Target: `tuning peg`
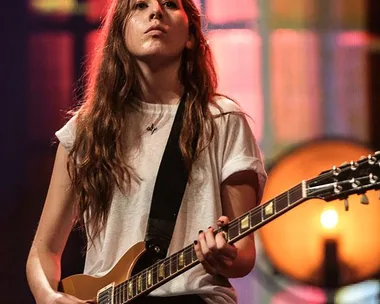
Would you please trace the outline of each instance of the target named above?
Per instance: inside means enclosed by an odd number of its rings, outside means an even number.
[[[374,165],[375,164],[377,160],[376,157],[375,157],[370,154],[368,156],[368,162],[370,165]]]
[[[335,167],[337,166],[333,166],[332,171],[335,176],[338,176],[340,174],[341,170],[342,169]]]
[[[361,197],[360,203],[361,202],[363,204],[368,205],[369,204],[369,200],[366,194],[363,194]]]
[[[359,164],[356,162],[352,161],[350,162],[351,168],[351,170],[354,171],[359,167]]]
[[[369,180],[371,184],[373,184],[377,182],[378,178],[377,176],[371,173],[369,176]]]
[[[348,211],[349,209],[349,203],[348,199],[345,199],[344,201],[344,205],[345,211]]]
[[[380,151],[377,151],[373,154],[377,155],[380,155]]]

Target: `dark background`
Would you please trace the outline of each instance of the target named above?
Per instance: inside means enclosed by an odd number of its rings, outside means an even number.
[[[28,252],[41,211],[48,186],[56,145],[53,141],[53,133],[64,121],[64,114],[49,105],[44,93],[32,94],[35,89],[30,87],[31,78],[39,78],[29,60],[30,52],[41,53],[39,60],[44,61],[43,50],[29,50],[28,36],[32,32],[44,31],[47,27],[51,31],[69,30],[74,36],[75,55],[73,68],[75,77],[72,83],[72,88],[82,74],[82,62],[85,52],[84,38],[87,32],[98,27],[98,23],[90,23],[81,15],[69,17],[69,21],[61,25],[46,20],[38,20],[28,13],[27,0],[2,2],[0,12],[0,33],[1,37],[0,60],[0,84],[2,115],[0,122],[1,138],[1,193],[0,230],[2,235],[0,249],[1,256],[0,269],[0,303],[34,303],[28,289],[25,274],[25,265]],[[370,104],[370,144],[372,149],[380,149],[380,50],[372,49],[367,52],[369,79],[368,97]],[[65,254],[63,276],[82,271],[83,259],[76,249],[83,244],[77,232],[71,239]],[[367,26],[368,33],[375,39],[380,39],[380,2],[376,0],[367,0],[369,16]],[[35,122],[47,120],[56,122],[48,125],[35,125],[36,130],[31,130],[30,120]],[[46,96],[56,94],[53,88],[47,88]],[[43,136],[33,136],[40,131]],[[43,100],[39,104],[36,100]]]

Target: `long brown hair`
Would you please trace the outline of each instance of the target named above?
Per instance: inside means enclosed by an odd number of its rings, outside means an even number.
[[[101,42],[92,67],[88,74],[88,82],[84,102],[76,113],[76,136],[74,144],[69,156],[68,168],[72,180],[72,184],[78,198],[77,207],[77,221],[91,227],[89,235],[91,240],[98,236],[106,223],[115,188],[125,191],[125,187],[131,180],[131,171],[123,156],[124,147],[123,142],[126,105],[141,89],[138,79],[136,64],[126,48],[124,40],[124,29],[132,6],[131,1],[119,0],[113,0],[104,21],[101,33]],[[214,133],[214,123],[208,106],[216,95],[217,79],[209,46],[202,32],[201,17],[199,11],[191,0],[181,0],[189,21],[189,30],[194,39],[194,48],[183,50],[180,72],[180,80],[187,94],[183,124],[180,139],[180,148],[188,169],[201,150],[209,143]],[[198,146],[195,152],[191,146],[197,129],[197,124],[200,128]]]

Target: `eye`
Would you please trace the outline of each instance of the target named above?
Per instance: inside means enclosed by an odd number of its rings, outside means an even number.
[[[166,7],[175,9],[179,7],[178,6],[174,1],[168,1],[164,2],[164,4]]]
[[[139,9],[140,10],[145,8],[149,6],[144,2],[141,1],[141,2],[136,3],[135,5],[135,9]]]

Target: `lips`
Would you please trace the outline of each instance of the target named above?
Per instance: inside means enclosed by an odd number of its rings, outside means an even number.
[[[160,31],[164,33],[167,33],[167,30],[165,29],[166,28],[158,24],[154,24],[156,25],[153,25],[146,30],[145,33],[148,33],[152,31]]]

